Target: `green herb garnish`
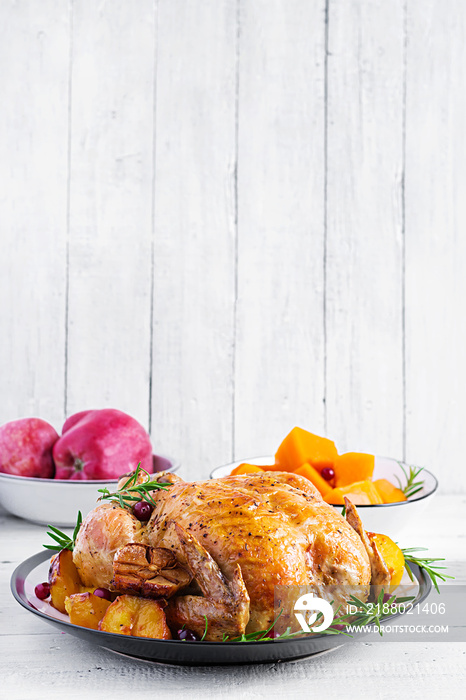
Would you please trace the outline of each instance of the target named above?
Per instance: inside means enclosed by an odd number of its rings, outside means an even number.
[[[57,528],[50,525],[48,527],[53,532],[47,532],[47,535],[51,537],[57,544],[55,545],[43,545],[44,548],[58,552],[64,549],[68,549],[73,551],[76,542],[76,538],[82,523],[82,514],[80,510],[77,517],[77,521],[72,538],[67,535]]]
[[[414,596],[411,596],[399,598],[394,594],[385,599],[384,589],[382,589],[379,594],[375,602],[364,602],[352,594],[348,602],[358,607],[358,613],[348,613],[335,618],[331,626],[320,634],[345,634],[348,636],[353,636],[342,630],[338,629],[339,626],[352,624],[352,626],[365,627],[374,624],[378,630],[381,637],[383,634],[383,630],[381,626],[381,622],[395,614],[394,612],[384,613],[384,608],[390,608],[399,604],[414,600]],[[335,614],[336,616],[341,607],[340,605]]]
[[[384,601],[385,596],[383,588],[379,594],[375,603],[371,604],[362,601],[354,595],[350,596],[349,602],[363,609],[354,614],[347,614],[339,617],[337,624],[341,624],[347,622],[355,626],[367,626],[373,623],[378,629],[380,636],[382,636],[381,620],[383,619],[383,605],[389,606],[396,601],[396,595],[392,595],[388,600]],[[389,615],[385,615],[387,618]]]
[[[123,485],[115,492],[111,492],[106,488],[99,489],[98,492],[103,494],[99,500],[106,500],[117,503],[123,508],[133,506],[135,502],[146,501],[155,507],[157,504],[150,495],[150,492],[159,489],[166,490],[172,484],[168,483],[160,483],[154,480],[150,480],[150,475],[145,470],[141,468],[139,463],[135,471]],[[143,483],[138,484],[137,479],[142,471],[149,479]]]
[[[406,485],[403,487],[399,478],[396,475],[395,477],[398,482],[399,487],[406,497],[407,498],[411,497],[417,493],[422,490],[424,483],[423,479],[416,481],[417,478],[424,468],[422,467],[409,466],[409,475],[400,461],[398,463],[404,474],[406,478]]]
[[[204,615],[205,623],[205,629],[203,635],[200,640],[200,641],[204,641],[207,633],[208,627],[208,619],[206,615]]]
[[[366,603],[352,594],[347,602],[358,606],[358,612],[345,614],[335,618],[331,626],[322,632],[306,633],[301,630],[292,633],[290,627],[277,637],[271,637],[267,636],[283,612],[283,608],[277,617],[267,630],[261,630],[229,639],[227,635],[223,635],[223,641],[242,642],[265,641],[272,641],[290,639],[297,636],[308,636],[324,634],[331,635],[343,635],[353,637],[344,629],[340,629],[341,625],[345,627],[349,624],[362,627],[374,624],[378,629],[380,635],[384,634],[380,623],[395,613],[384,614],[382,609],[413,600],[414,596],[398,598],[394,594],[386,600],[383,588],[374,603]],[[335,617],[341,609],[341,604],[335,612]],[[316,622],[323,616],[319,611]]]
[[[433,585],[439,594],[438,579],[443,582],[447,579],[454,579],[455,577],[450,575],[439,573],[440,570],[446,570],[447,567],[438,565],[434,562],[446,561],[444,558],[423,558],[415,556],[411,553],[422,551],[427,551],[427,549],[422,547],[415,547],[411,548],[406,548],[401,550],[404,556],[405,562],[405,567],[411,581],[415,580],[413,574],[408,562],[415,564],[421,569],[425,571],[432,581]]]
[[[275,639],[281,639],[290,637],[299,634],[303,634],[302,631],[295,633],[290,633],[291,628],[288,628],[283,634],[278,637],[273,638],[267,636],[283,613],[283,607],[277,616],[267,630],[260,630],[229,639],[229,637],[224,635],[223,641],[241,642],[260,641],[267,641]]]

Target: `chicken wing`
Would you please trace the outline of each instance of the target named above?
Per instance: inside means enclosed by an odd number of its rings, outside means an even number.
[[[365,548],[368,555],[371,567],[371,584],[377,586],[388,586],[390,583],[390,574],[387,566],[377,547],[375,542],[370,540],[365,531],[361,520],[356,508],[352,502],[345,496],[344,499],[346,511],[346,519],[351,526],[358,534]]]

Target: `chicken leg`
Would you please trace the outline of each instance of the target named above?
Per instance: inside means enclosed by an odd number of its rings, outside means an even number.
[[[201,589],[203,596],[191,595],[179,596],[170,600],[166,609],[167,619],[171,627],[175,628],[184,625],[196,633],[200,637],[204,635],[207,620],[207,631],[204,638],[208,641],[222,641],[224,636],[235,637],[244,633],[249,619],[249,598],[238,563],[230,580],[226,579],[217,564],[205,549],[188,531],[172,521],[168,525],[165,540],[165,547],[168,543],[176,552],[177,558],[186,564]]]

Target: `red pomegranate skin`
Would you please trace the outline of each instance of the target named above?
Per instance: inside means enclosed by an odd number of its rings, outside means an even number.
[[[32,417],[15,420],[7,423],[0,427],[0,472],[17,476],[41,478],[54,478],[54,465],[52,457],[52,448],[59,436],[53,427],[47,422],[39,418]]]
[[[122,411],[108,408],[104,409],[83,411],[68,418],[63,427],[63,433],[54,446],[55,479],[86,480],[105,480],[116,479],[122,475],[135,469],[139,463],[147,472],[152,473],[153,469],[151,440],[147,432],[137,420]]]

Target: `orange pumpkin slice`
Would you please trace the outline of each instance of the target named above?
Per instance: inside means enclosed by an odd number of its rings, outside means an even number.
[[[309,480],[318,490],[322,494],[320,495],[324,496],[329,493],[332,489],[328,482],[322,478],[318,471],[312,466],[308,464],[305,464],[293,471],[295,472],[293,473],[303,476]]]
[[[242,463],[231,472],[231,475],[239,475],[251,473],[262,472],[266,469],[259,466],[246,463]]]
[[[335,459],[337,458],[337,451],[334,442],[326,438],[321,437],[311,433],[296,426],[284,439],[277,450],[275,457],[276,468],[285,471],[293,471],[305,464],[309,464],[319,471],[325,467],[333,467]]]
[[[394,503],[404,501],[408,500],[403,492],[403,491],[393,485],[389,480],[385,479],[378,479],[373,482],[382,499],[384,503]]]
[[[356,482],[344,487],[338,487],[333,489],[323,497],[327,503],[335,505],[344,505],[344,501],[343,496],[347,496],[351,500],[354,505],[375,505],[382,504],[383,502],[377,490],[372,482],[367,480]]]
[[[363,453],[349,452],[336,457],[334,464],[335,478],[335,483],[336,487],[344,487],[351,484],[371,479],[373,474],[375,461],[374,455],[367,454]]]

